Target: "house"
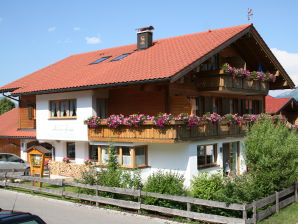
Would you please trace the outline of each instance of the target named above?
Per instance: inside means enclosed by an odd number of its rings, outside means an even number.
[[[298,125],[298,103],[295,99],[295,98],[288,97],[290,98],[275,98],[271,96],[267,95],[269,96],[266,96],[266,104],[265,108],[266,113],[273,114],[280,114],[286,117],[287,119],[291,124]]]
[[[15,154],[21,157],[26,160],[27,158],[26,153],[24,153],[26,150],[27,144],[28,146],[33,143],[31,142],[36,142],[36,133],[35,129],[19,129],[20,113],[20,108],[15,108],[1,115],[0,116],[0,153],[10,153]]]
[[[232,114],[259,114],[265,111],[265,97],[269,90],[294,88],[294,84],[284,69],[272,53],[252,24],[248,24],[157,40],[153,40],[152,29],[143,29],[137,33],[137,43],[124,46],[73,55],[0,88],[1,93],[9,93],[20,98],[20,130],[36,129],[36,138],[39,142],[53,145],[55,161],[62,162],[64,156],[69,157],[73,164],[84,164],[84,158],[89,158],[103,166],[107,158],[107,147],[112,143],[118,152],[118,160],[122,167],[131,168],[140,168],[143,178],[158,169],[178,172],[184,175],[188,186],[192,177],[200,172],[216,172],[229,164],[233,173],[240,174],[246,170],[243,154],[243,141],[246,127],[229,122],[217,122],[219,115]],[[176,116],[182,113],[203,117],[201,122],[193,116],[194,126],[184,124],[182,119],[168,121],[169,114]],[[107,119],[95,128],[91,125],[87,126],[85,120],[95,115]],[[160,112],[166,113],[152,120],[146,116],[137,115],[124,119],[131,125],[117,125],[124,121],[122,117],[137,113],[154,116]],[[143,119],[142,125],[133,125],[133,123]],[[94,122],[99,118],[95,117],[88,122]]]

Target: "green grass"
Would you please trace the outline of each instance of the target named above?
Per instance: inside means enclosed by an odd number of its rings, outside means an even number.
[[[290,205],[283,209],[277,214],[275,214],[266,219],[259,223],[262,224],[297,224],[298,222],[298,203],[293,203],[295,204]]]

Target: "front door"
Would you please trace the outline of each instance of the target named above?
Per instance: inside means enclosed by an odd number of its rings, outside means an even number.
[[[231,175],[239,175],[240,173],[240,158],[239,160],[240,155],[239,142],[232,142],[228,143],[224,143],[223,146],[223,162],[224,174]]]

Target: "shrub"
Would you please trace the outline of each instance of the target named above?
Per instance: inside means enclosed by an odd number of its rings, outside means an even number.
[[[220,190],[221,192],[224,187],[224,180],[221,174],[218,173],[216,174],[211,175],[207,173],[202,173],[192,179],[191,186],[191,193],[193,197],[200,198],[208,200],[218,200],[219,196],[218,197]]]
[[[111,144],[108,150],[109,152],[109,158],[106,167],[101,169],[100,171],[96,171],[93,169],[86,170],[81,173],[81,179],[76,180],[81,183],[93,185],[97,185],[111,187],[127,188],[136,189],[141,189],[141,178],[139,170],[125,170],[120,167],[117,160],[117,154],[115,148]],[[127,197],[116,194],[111,193],[101,192],[100,195],[115,198],[119,198],[123,199]],[[84,190],[84,192],[90,194],[94,194],[94,190]]]
[[[150,175],[144,185],[143,190],[144,191],[171,195],[184,196],[187,194],[186,190],[183,185],[184,181],[184,177],[181,175],[176,173],[157,171],[157,172]],[[149,197],[145,197],[143,202],[146,204],[150,204],[154,205],[167,207],[174,208],[181,208],[185,209],[185,203],[183,204],[167,200],[160,199]]]
[[[258,184],[259,189],[264,197],[289,186],[296,182],[298,179],[298,152],[297,148],[298,142],[298,134],[292,130],[289,130],[286,126],[286,124],[278,121],[273,121],[267,118],[266,120],[258,121],[252,126],[245,139],[245,146],[246,162],[252,176]]]

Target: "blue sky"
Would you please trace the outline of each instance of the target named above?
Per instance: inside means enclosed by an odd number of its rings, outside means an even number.
[[[28,0],[24,1],[18,0],[0,0],[0,86],[8,83],[73,54],[128,44],[136,42],[136,33],[135,28],[151,25],[155,26],[154,39],[186,34],[212,29],[248,23],[247,18],[247,9],[252,7],[254,15],[252,21],[259,32],[269,46],[280,60],[297,85],[298,81],[298,12],[298,1],[294,0],[275,1],[263,0],[254,0],[246,1],[234,0],[192,1],[186,0],[182,1],[166,0],[137,1],[129,0],[124,1],[66,0]]]

